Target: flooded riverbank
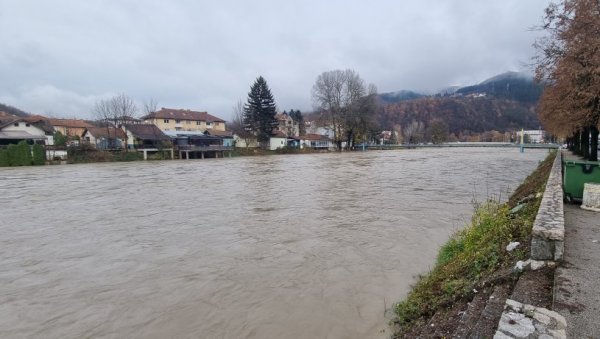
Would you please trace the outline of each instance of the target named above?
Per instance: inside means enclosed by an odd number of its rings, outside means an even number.
[[[0,170],[0,203],[2,207],[0,230],[0,337],[78,338],[83,337],[191,337],[256,338],[279,337],[302,338],[385,338],[387,331],[383,311],[407,292],[414,276],[429,269],[440,245],[471,216],[473,198],[480,200],[515,188],[548,152],[531,150],[521,154],[515,149],[436,149],[423,150],[257,157],[209,160],[98,164]]]

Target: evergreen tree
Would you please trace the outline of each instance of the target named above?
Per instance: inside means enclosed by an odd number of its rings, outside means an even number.
[[[275,101],[266,81],[262,76],[259,76],[251,87],[248,97],[247,103],[244,106],[244,114],[243,118],[244,128],[248,131],[252,132],[256,137],[258,142],[264,143],[269,141],[273,128],[276,126],[277,122],[275,118],[276,112],[276,108]]]
[[[291,109],[289,114],[290,116],[299,127],[299,135],[302,136],[306,134],[306,129],[302,114],[300,110],[295,110]]]

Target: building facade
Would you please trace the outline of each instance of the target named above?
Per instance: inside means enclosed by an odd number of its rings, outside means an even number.
[[[161,108],[161,110],[146,115],[143,119],[146,123],[151,123],[155,125],[163,131],[192,131],[203,132],[206,130],[211,129],[219,131],[225,131],[225,120],[219,118],[209,114],[207,112],[203,112],[180,109]]]

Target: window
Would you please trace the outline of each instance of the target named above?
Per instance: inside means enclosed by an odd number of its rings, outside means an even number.
[[[18,127],[19,125],[19,123],[17,122],[13,124],[15,125],[13,126]]]
[[[163,122],[168,124],[169,123],[169,119],[164,119]]]
[[[26,123],[26,127],[30,127],[30,124],[28,123]]]
[[[206,122],[206,126],[209,127],[213,126],[212,125],[212,122]]]
[[[181,121],[180,119],[176,119],[175,122],[176,123],[178,124],[182,122]]]
[[[196,121],[196,125],[201,125],[201,121]]]

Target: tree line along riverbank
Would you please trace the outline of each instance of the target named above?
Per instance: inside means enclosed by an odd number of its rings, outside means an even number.
[[[552,301],[552,269],[539,270],[534,273],[521,273],[513,269],[517,261],[529,258],[532,229],[556,152],[551,152],[532,174],[528,176],[504,204],[494,199],[477,204],[471,223],[450,238],[440,249],[435,266],[430,272],[420,277],[405,299],[394,306],[390,322],[395,338],[434,337],[493,337],[500,318],[505,300],[512,292],[520,278],[537,286],[519,290],[526,298],[532,298],[545,306]],[[509,251],[505,248],[512,242],[521,243],[516,249]],[[535,279],[531,279],[531,274],[536,274]]]

